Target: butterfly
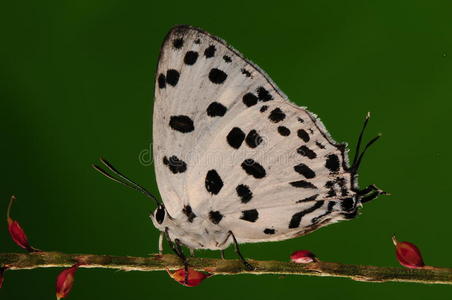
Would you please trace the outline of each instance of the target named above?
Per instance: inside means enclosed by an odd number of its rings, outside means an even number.
[[[290,102],[266,73],[221,39],[195,27],[180,25],[171,29],[162,45],[155,81],[155,98],[153,116],[153,154],[157,182],[162,201],[150,194],[146,189],[130,180],[105,160],[101,161],[120,178],[117,179],[98,166],[94,167],[110,178],[142,192],[157,202],[157,209],[150,216],[155,227],[162,232],[158,248],[162,251],[163,236],[180,257],[186,259],[180,248],[222,250],[233,244],[245,265],[250,267],[238,249],[238,244],[286,240],[305,235],[324,226],[343,220],[355,218],[361,205],[385,193],[374,185],[359,190],[357,179],[357,171],[364,153],[380,136],[373,138],[360,153],[361,142],[369,117],[367,116],[358,139],[356,155],[352,163],[349,162],[346,144],[335,142],[317,116],[306,109]]]

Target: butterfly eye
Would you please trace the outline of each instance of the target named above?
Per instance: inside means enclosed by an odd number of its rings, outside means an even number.
[[[158,223],[158,224],[162,224],[163,220],[164,222],[165,214],[165,209],[163,205],[159,205],[155,213],[155,217]]]

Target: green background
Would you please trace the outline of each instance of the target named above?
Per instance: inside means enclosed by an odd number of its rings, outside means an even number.
[[[167,31],[175,24],[195,25],[223,38],[266,71],[293,102],[306,106],[320,116],[335,139],[354,144],[366,112],[373,112],[367,139],[381,131],[383,137],[368,153],[360,172],[361,187],[373,183],[393,194],[367,204],[358,219],[324,228],[306,237],[275,243],[243,245],[242,251],[251,258],[287,260],[291,251],[308,248],[325,261],[398,267],[391,241],[392,232],[420,246],[427,264],[451,267],[450,212],[452,208],[450,136],[452,105],[452,1],[222,1],[42,1],[4,1],[0,8],[0,110],[1,158],[0,207],[5,210],[11,193],[18,197],[13,213],[26,230],[33,245],[42,249],[68,252],[142,256],[156,252],[158,233],[147,217],[154,205],[139,194],[109,181],[89,167],[102,154],[131,177],[157,194],[153,165],[142,165],[137,157],[151,144],[151,116],[154,75],[160,45]],[[216,276],[194,289],[182,287],[162,272],[122,272],[80,269],[70,299],[233,299],[249,297],[260,299],[375,299],[403,297],[410,299],[444,299],[451,295],[451,287],[393,283],[365,283],[342,279],[287,276]],[[7,272],[0,299],[53,299],[56,269]],[[22,252],[10,240],[4,223],[0,238],[0,252]],[[199,255],[216,256],[220,253],[204,251]],[[235,256],[229,248],[226,256]]]

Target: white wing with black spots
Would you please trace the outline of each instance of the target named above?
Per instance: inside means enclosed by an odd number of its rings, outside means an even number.
[[[187,228],[184,235],[196,234],[203,235],[204,245],[211,231],[228,233],[232,231],[239,242],[254,242],[286,239],[305,234],[330,223],[355,216],[359,202],[356,197],[357,185],[355,175],[349,169],[345,145],[334,142],[319,119],[307,110],[291,103],[262,70],[250,62],[223,41],[199,29],[186,26],[178,26],[171,30],[162,47],[156,78],[153,130],[154,159],[158,186],[167,212],[179,226]],[[213,249],[226,247],[229,243],[216,240],[217,246],[204,246]],[[193,246],[193,239],[185,245],[195,248],[204,248]],[[171,232],[170,225],[161,226]]]

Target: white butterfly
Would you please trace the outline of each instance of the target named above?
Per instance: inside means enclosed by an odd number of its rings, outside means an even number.
[[[188,26],[176,26],[168,34],[162,46],[156,76],[153,124],[153,151],[157,181],[163,201],[151,216],[152,222],[163,233],[179,255],[183,256],[180,246],[196,249],[222,250],[232,244],[286,240],[307,234],[319,228],[338,221],[355,217],[362,203],[373,199],[384,192],[372,185],[359,191],[356,173],[364,151],[349,165],[346,145],[337,143],[331,138],[321,121],[311,112],[290,102],[265,73],[220,39],[200,29]],[[152,197],[146,190],[127,179],[104,160],[107,167],[122,178],[122,182]],[[358,143],[357,152],[368,119],[366,118]],[[115,179],[100,168],[95,167],[110,178]],[[378,137],[369,141],[366,150]],[[161,237],[159,250],[163,249]]]

